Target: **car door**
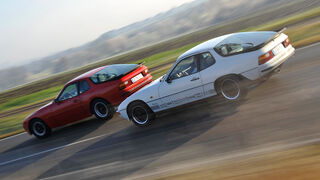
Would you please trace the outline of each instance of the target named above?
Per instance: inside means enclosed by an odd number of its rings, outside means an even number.
[[[200,75],[203,85],[204,96],[207,97],[211,96],[216,95],[216,92],[214,86],[214,81],[218,78],[219,74],[215,66],[216,61],[212,54],[209,52],[204,52],[202,53],[197,55],[197,58],[199,62],[200,74]]]
[[[88,116],[92,115],[92,113],[90,107],[92,99],[93,93],[89,91],[91,88],[87,80],[83,80],[79,82],[79,96],[81,101],[81,105],[83,109],[84,115],[84,117],[88,117]]]
[[[53,110],[53,116],[54,124],[56,124],[56,126],[62,126],[73,122],[81,119],[84,115],[83,107],[81,105],[81,100],[79,94],[78,83],[73,83],[68,85],[64,88],[64,89],[60,94],[55,103]]]
[[[166,81],[163,81],[159,87],[159,95],[161,99],[161,108],[165,109],[173,107],[191,102],[200,99],[203,95],[203,91],[202,84],[200,76],[198,69],[199,69],[197,60],[195,56],[191,56],[180,61],[170,73],[168,76]]]

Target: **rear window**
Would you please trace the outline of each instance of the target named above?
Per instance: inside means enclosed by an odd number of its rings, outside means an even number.
[[[90,78],[94,83],[101,83],[117,79],[121,77],[125,74],[135,69],[138,65],[136,64],[114,64],[116,65],[112,65],[108,66],[92,75]]]
[[[244,33],[239,33],[233,34],[220,42],[214,48],[215,51],[222,56],[228,56],[242,53],[247,52],[254,50],[260,45],[271,38],[277,33],[275,32],[246,32]]]

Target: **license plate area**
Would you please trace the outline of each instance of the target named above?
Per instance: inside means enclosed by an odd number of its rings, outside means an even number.
[[[278,45],[272,50],[272,51],[275,56],[279,54],[285,49],[282,43]]]
[[[143,78],[143,75],[141,73],[136,76],[132,78],[131,79],[132,83],[134,83]]]

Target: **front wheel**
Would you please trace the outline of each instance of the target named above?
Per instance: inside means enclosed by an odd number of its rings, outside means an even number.
[[[34,134],[37,138],[42,139],[48,137],[51,133],[51,129],[41,120],[39,119],[35,119],[31,121],[30,125],[30,129],[33,135]]]
[[[128,109],[128,114],[130,118],[134,123],[136,126],[141,127],[146,127],[150,125],[152,121],[153,120],[155,119],[155,115],[153,111],[151,110],[149,106],[142,102],[135,102],[131,104]]]
[[[96,118],[104,120],[108,120],[112,118],[114,113],[114,109],[113,106],[106,101],[102,99],[97,99],[93,101],[91,107],[93,113],[96,117]]]
[[[240,79],[241,78],[231,76],[229,77],[227,77],[221,80],[219,84],[219,91],[224,99],[231,102],[238,101],[244,98],[247,94],[248,89],[244,85]]]

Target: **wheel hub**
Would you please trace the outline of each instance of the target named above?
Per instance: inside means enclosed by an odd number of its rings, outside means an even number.
[[[46,131],[45,125],[43,123],[39,122],[35,122],[33,125],[33,131],[36,135],[41,136],[45,135]]]
[[[132,116],[136,123],[137,122],[139,124],[145,124],[148,120],[148,114],[146,110],[145,109],[145,108],[138,106],[139,107],[135,107],[132,111],[132,113],[133,111]]]
[[[238,83],[234,80],[230,79],[227,79],[222,82],[221,91],[224,97],[229,100],[234,100],[238,98],[240,94],[240,87]]]
[[[94,109],[96,114],[100,117],[106,117],[108,113],[108,110],[107,105],[103,104],[105,103],[99,102],[95,104]]]

